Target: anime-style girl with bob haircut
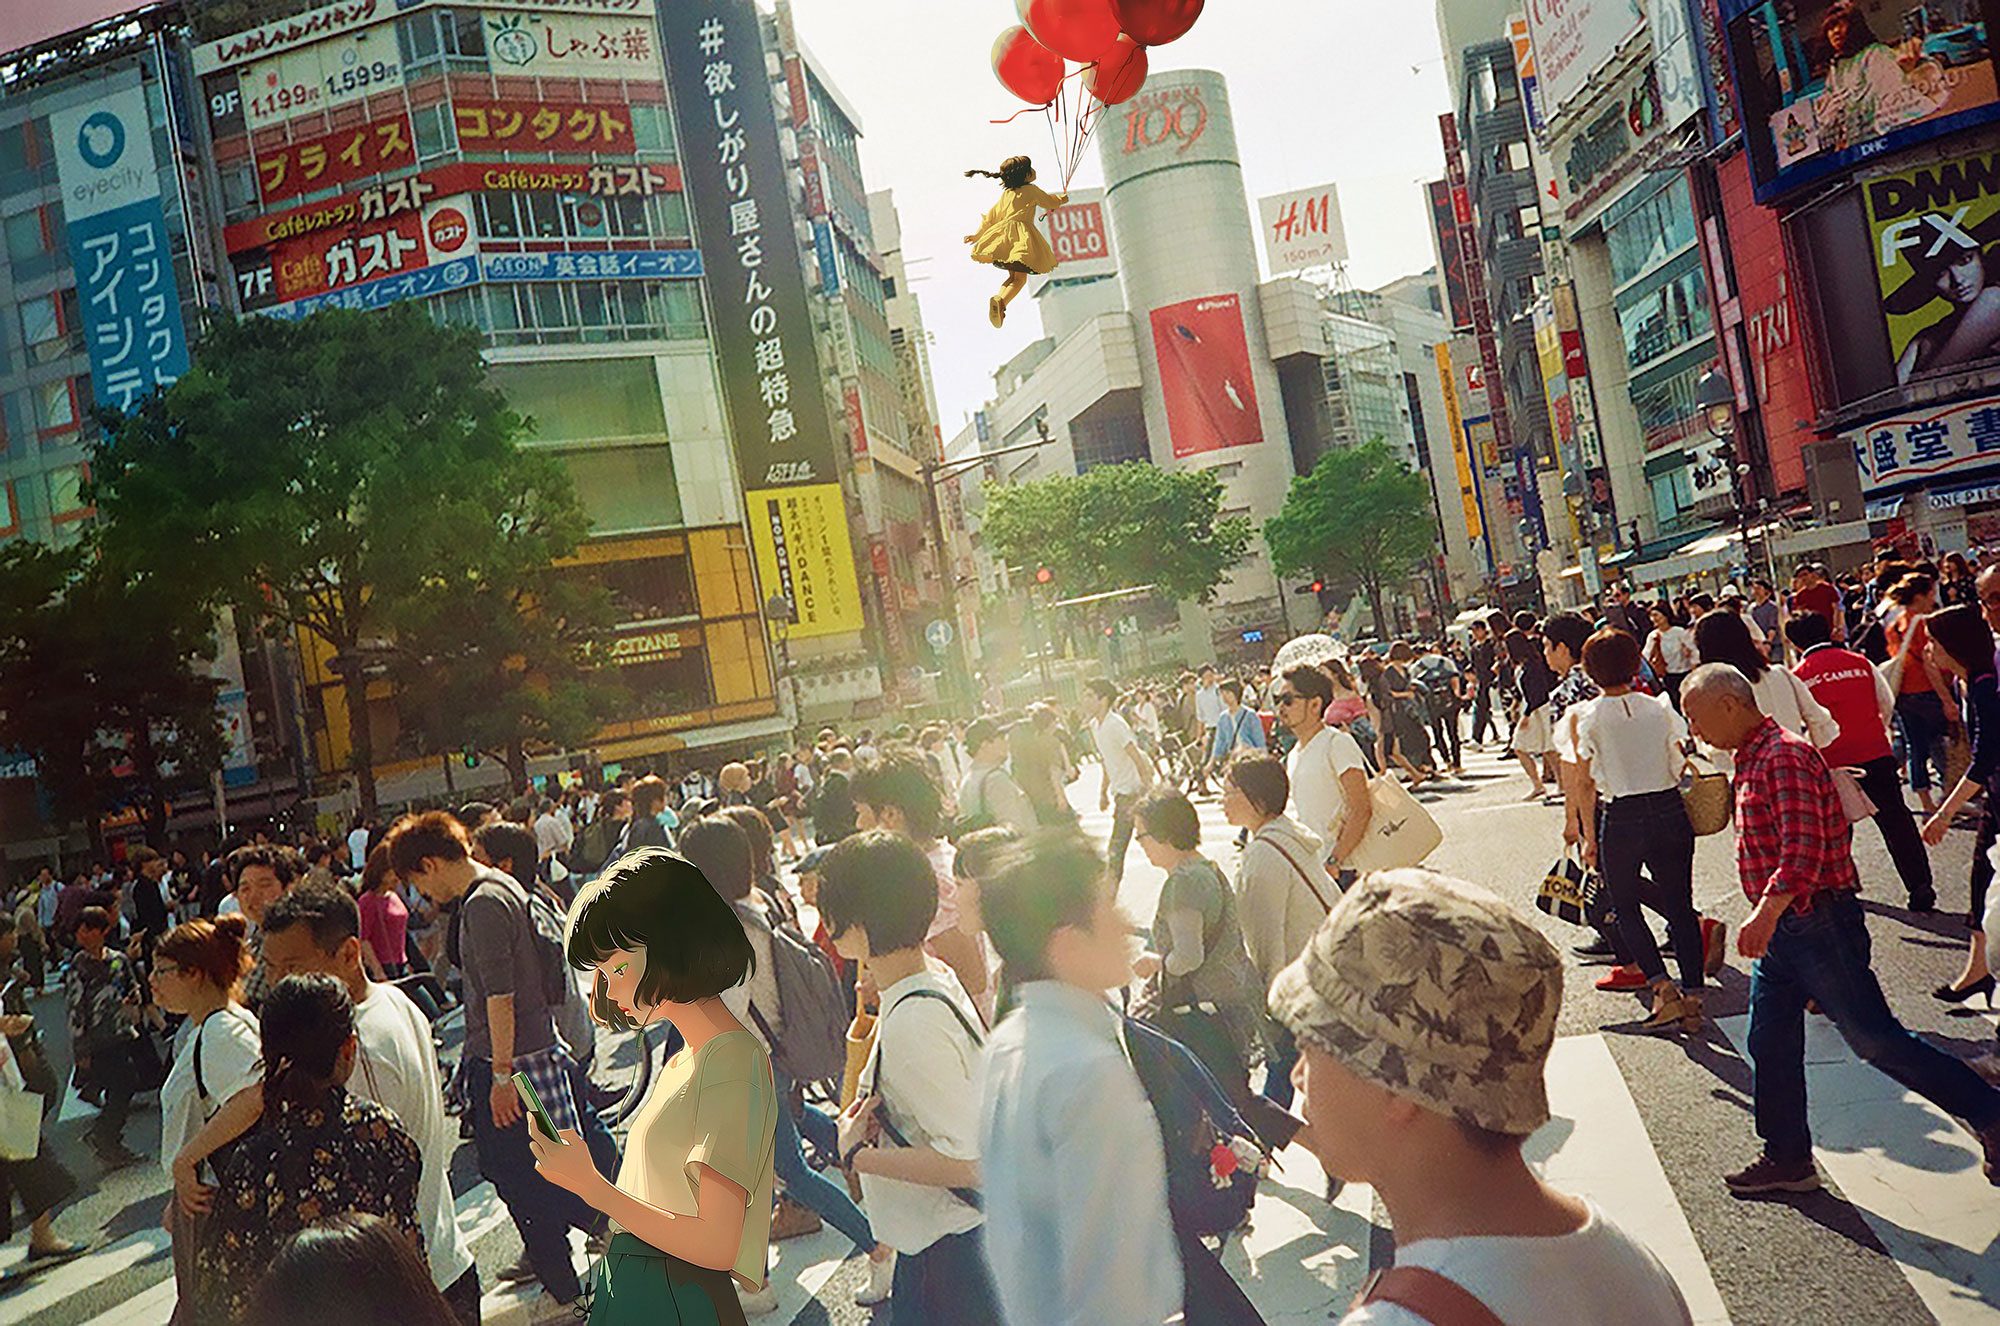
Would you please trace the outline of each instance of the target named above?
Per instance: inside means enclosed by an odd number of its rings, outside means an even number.
[[[693,1326],[736,1326],[747,1322],[731,1281],[755,1293],[765,1286],[772,1199],[776,1096],[771,1066],[763,1045],[728,1012],[719,995],[748,977],[756,960],[736,913],[692,863],[662,848],[630,851],[578,895],[567,917],[566,958],[576,970],[594,972],[590,1012],[602,1025],[631,1030],[659,1018],[672,1022],[688,1043],[666,1065],[633,1120],[615,1184],[597,1172],[587,1148],[571,1129],[552,1142],[533,1125],[528,1131],[541,1175],[607,1215],[616,1230],[592,1277],[591,1323],[615,1326],[677,1322]]]

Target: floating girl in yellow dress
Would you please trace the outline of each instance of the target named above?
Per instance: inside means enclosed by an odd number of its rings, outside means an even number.
[[[1035,186],[1036,173],[1029,157],[1019,155],[1005,160],[998,172],[967,170],[966,177],[981,176],[999,179],[1004,191],[1000,199],[987,211],[977,232],[963,239],[973,245],[971,256],[977,262],[998,267],[1010,273],[998,294],[989,299],[989,319],[995,328],[1003,326],[1008,304],[1024,289],[1029,274],[1047,274],[1057,266],[1057,256],[1035,223],[1037,211],[1053,211],[1067,203],[1068,193],[1053,196]]]

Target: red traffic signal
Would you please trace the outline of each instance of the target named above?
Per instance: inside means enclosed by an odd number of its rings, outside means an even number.
[[[1322,581],[1316,580],[1310,583],[1310,590],[1316,594],[1323,591],[1324,585]]]
[[[1043,584],[1047,584],[1051,582],[1053,578],[1053,572],[1046,566],[1039,566],[1036,571],[1035,576],[1037,582]]]

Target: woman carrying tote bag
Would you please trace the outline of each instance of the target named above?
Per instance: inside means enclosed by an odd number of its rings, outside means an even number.
[[[1839,738],[1839,722],[1784,665],[1770,663],[1756,646],[1743,619],[1724,608],[1705,614],[1698,622],[1694,633],[1701,664],[1726,663],[1736,667],[1750,683],[1760,709],[1786,730],[1810,740],[1815,747],[1824,748]],[[1726,752],[1712,752],[1718,766],[1728,772],[1734,765]]]

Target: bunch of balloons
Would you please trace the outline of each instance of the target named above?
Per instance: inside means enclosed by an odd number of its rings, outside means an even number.
[[[1101,106],[1120,104],[1141,90],[1148,72],[1147,48],[1172,42],[1187,32],[1202,12],[1204,0],[1015,0],[1020,23],[1003,31],[992,48],[992,67],[1000,83],[1031,106],[1046,107],[1057,101],[1066,77],[1065,60],[1078,63],[1089,95]]]

